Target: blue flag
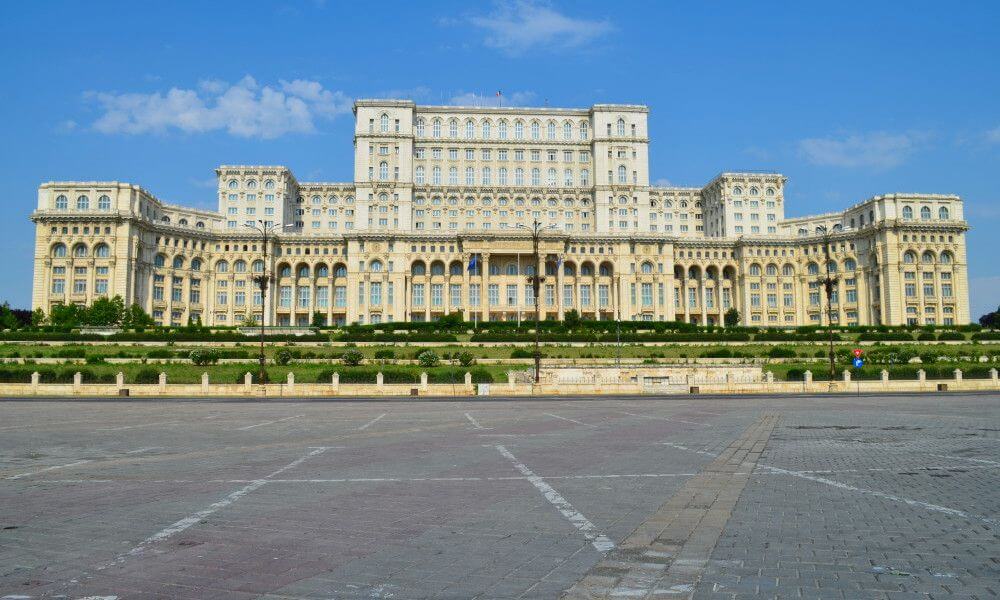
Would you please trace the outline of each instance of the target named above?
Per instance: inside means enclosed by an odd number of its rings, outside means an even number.
[[[478,255],[474,254],[471,257],[467,270],[470,272],[475,272],[478,267]]]

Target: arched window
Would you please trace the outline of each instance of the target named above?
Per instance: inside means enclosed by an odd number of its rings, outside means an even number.
[[[536,121],[531,122],[531,137],[534,141],[540,139],[540,124]]]
[[[381,272],[383,268],[383,263],[379,260],[373,260],[370,262],[369,269],[370,271],[376,273]]]
[[[832,274],[838,272],[838,264],[834,261],[830,260],[827,264],[827,272]]]
[[[191,262],[191,270],[194,271],[200,271],[202,267],[202,260],[199,258],[194,258]]]
[[[418,118],[415,123],[416,127],[416,135],[419,137],[423,137],[425,134],[425,126],[423,118]]]
[[[617,136],[625,136],[625,122],[623,118],[619,118],[617,122]]]
[[[913,208],[910,206],[904,206],[902,210],[902,214],[903,218],[908,220],[913,219]]]
[[[492,136],[491,129],[491,121],[484,121],[482,124],[482,139],[488,139]]]
[[[98,202],[98,209],[103,211],[107,211],[111,209],[111,200],[109,196],[105,195],[100,195]]]
[[[422,261],[418,261],[413,263],[411,267],[411,272],[413,276],[422,276],[426,275],[426,266]]]
[[[515,122],[514,131],[514,137],[519,140],[523,139],[524,133],[524,125],[522,121],[519,120]]]
[[[599,276],[611,276],[612,270],[610,266],[606,263],[602,263],[599,268]]]
[[[318,278],[325,278],[329,276],[329,268],[324,264],[318,264],[315,269],[315,276]]]
[[[739,186],[735,186],[733,189],[733,195],[742,195],[743,189]]]
[[[912,264],[916,262],[916,256],[915,252],[911,251],[906,251],[903,256],[903,262],[907,264]]]
[[[759,192],[758,188],[754,186],[755,187],[751,187],[749,192],[751,196],[758,196]]]
[[[627,183],[627,170],[624,165],[620,165],[617,170],[618,174],[618,183]]]
[[[641,265],[641,274],[651,274],[653,271],[653,266],[651,262],[643,262]]]
[[[262,273],[264,270],[264,262],[258,259],[253,262],[251,266],[252,271],[256,273]]]
[[[200,221],[197,221],[195,227],[199,229],[203,229],[206,227],[205,226],[204,222]]]
[[[247,269],[246,261],[240,259],[234,262],[234,272],[239,273],[245,273]]]
[[[547,124],[547,138],[550,140],[556,140],[556,123],[553,121],[549,121]]]
[[[389,130],[389,116],[384,112],[380,117],[380,131],[383,133],[387,133]]]
[[[165,256],[161,254],[157,254],[154,258],[154,266],[160,268],[165,267]]]
[[[945,264],[951,264],[953,261],[953,257],[950,251],[943,251],[940,256],[940,263]]]
[[[921,259],[922,263],[927,264],[933,264],[935,261],[935,253],[929,250],[927,250],[922,253]]]
[[[55,201],[55,208],[58,210],[64,210],[68,209],[68,201],[66,195],[58,195]]]
[[[172,268],[177,269],[182,269],[184,266],[184,257],[178,256],[173,259],[172,264]]]
[[[264,186],[266,190],[273,190],[275,187],[275,182],[272,180],[266,180]]]
[[[949,218],[949,211],[947,207],[943,206],[941,207],[940,207],[938,212],[939,214],[939,219],[944,220],[948,220]]]
[[[465,126],[465,137],[468,139],[473,139],[475,136],[475,125],[474,121],[470,119],[466,121]]]
[[[449,138],[458,138],[458,123],[457,119],[453,119],[449,120]]]
[[[581,186],[589,186],[589,169],[582,169],[580,173],[580,182]]]
[[[252,179],[247,181],[246,186],[249,189],[256,189],[257,185],[257,182]]]
[[[503,140],[507,139],[507,123],[505,120],[501,120],[498,125],[498,135],[499,139]]]
[[[437,138],[441,138],[441,123],[440,119],[434,119],[432,123],[432,137]]]
[[[88,254],[88,250],[85,244],[80,243],[73,246],[73,257],[86,257]]]
[[[793,265],[789,264],[785,264],[782,269],[782,272],[783,276],[793,276],[794,274],[794,269]]]
[[[755,263],[750,266],[749,273],[752,276],[760,276],[761,274],[761,267],[760,265]]]
[[[94,256],[98,258],[109,258],[110,254],[110,248],[107,244],[101,243],[94,247]]]
[[[216,271],[220,273],[225,273],[229,271],[229,266],[228,262],[224,260],[221,260],[216,263]]]
[[[777,276],[778,272],[778,269],[776,265],[772,264],[768,264],[766,267],[766,271],[765,271],[767,276]]]
[[[507,275],[518,275],[518,265],[515,263],[508,263],[506,271],[507,271]]]
[[[922,206],[920,212],[921,220],[931,220],[931,209],[927,206]]]
[[[229,189],[237,189],[238,187],[238,181],[234,179],[228,182],[228,185]]]
[[[563,124],[563,136],[564,140],[572,140],[572,124],[568,121]]]
[[[379,179],[383,181],[388,180],[388,163],[384,161],[379,163]]]
[[[58,243],[52,246],[52,256],[57,258],[61,258],[66,257],[67,253],[67,249],[65,245],[61,243]]]
[[[441,168],[438,166],[434,166],[432,170],[432,183],[436,185],[441,184]]]
[[[425,170],[423,166],[417,166],[415,170],[415,183],[420,184],[425,184]]]
[[[458,275],[458,276],[462,275],[462,268],[463,268],[461,263],[457,261],[451,263],[449,270],[450,275],[454,276]]]
[[[183,226],[187,226],[188,224],[188,220],[185,218],[181,218],[178,223],[179,225]]]
[[[807,273],[810,275],[817,275],[819,272],[819,268],[818,264],[810,262],[807,266]]]
[[[589,127],[588,122],[584,121],[580,123],[579,127],[580,135],[580,140],[587,140],[589,137]]]
[[[347,277],[347,271],[346,266],[342,264],[338,264],[334,270],[334,277]]]
[[[439,261],[434,261],[431,265],[431,276],[437,276],[444,275],[445,271],[445,267],[443,262]]]
[[[282,264],[284,265],[279,266],[279,277],[291,277],[292,273],[291,266],[287,264]]]
[[[856,270],[857,265],[855,260],[851,258],[847,258],[844,263],[844,267],[845,271],[852,271]]]
[[[482,170],[482,185],[491,185],[491,171],[490,167],[484,167]]]
[[[82,195],[77,198],[76,205],[77,210],[89,210],[89,199],[86,195]]]
[[[297,278],[308,278],[310,275],[310,268],[306,265],[300,265],[297,270]]]

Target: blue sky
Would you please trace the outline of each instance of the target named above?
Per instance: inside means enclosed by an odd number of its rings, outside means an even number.
[[[0,247],[7,258],[0,296],[18,307],[30,304],[33,228],[29,220],[39,182],[51,180],[120,180],[141,184],[165,201],[214,208],[214,168],[220,164],[285,164],[302,180],[347,181],[352,174],[351,101],[357,97],[407,97],[423,103],[467,102],[475,94],[492,98],[501,89],[509,103],[583,107],[598,102],[632,102],[650,105],[651,179],[698,186],[723,170],[776,169],[789,177],[786,201],[788,216],[835,210],[877,194],[898,191],[960,194],[967,204],[973,317],[1000,303],[1000,266],[992,240],[1000,234],[1000,205],[994,181],[1000,170],[999,2],[802,3],[530,2],[395,2],[370,4],[327,2],[6,3],[0,23],[0,113],[7,119],[0,146],[0,177],[5,184],[6,218],[0,220]]]

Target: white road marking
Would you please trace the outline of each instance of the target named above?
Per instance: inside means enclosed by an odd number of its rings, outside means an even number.
[[[382,413],[382,414],[361,426],[356,429],[358,430],[364,430],[377,422],[387,415],[387,413]]]
[[[511,462],[515,468],[520,472],[542,493],[546,500],[559,510],[584,536],[597,551],[604,552],[609,551],[615,547],[615,543],[599,532],[593,523],[578,511],[541,477],[532,472],[526,465],[522,463],[507,449],[501,445],[495,445],[496,450]]]
[[[66,464],[47,467],[32,472],[28,472],[6,477],[5,480],[14,480],[19,479],[41,473],[59,469],[67,468],[86,463],[92,462],[91,460],[85,459]]]
[[[244,487],[232,492],[219,501],[214,503],[205,509],[201,510],[178,521],[147,538],[127,552],[119,555],[111,562],[98,567],[99,571],[123,562],[129,557],[141,554],[150,546],[185,530],[221,509],[227,507],[243,497],[268,483],[271,478],[287,470],[294,468],[309,458],[325,452],[326,447],[319,447],[299,458],[260,479],[254,480]]]
[[[468,419],[475,429],[480,430],[491,429],[493,428],[488,428],[484,427],[473,417],[467,412],[463,415]]]
[[[1000,519],[994,519],[982,516],[970,514],[960,510],[920,501],[873,490],[853,486],[836,481],[800,472],[787,470],[767,465],[760,466],[778,473],[789,475],[832,486],[841,489],[858,492],[901,503],[971,520],[978,520],[993,525],[1000,525]]]
[[[286,421],[304,416],[305,415],[296,415],[294,416],[287,417],[280,419],[274,420],[243,427],[236,429],[239,431],[243,431],[266,425],[278,423]]]
[[[689,424],[707,426],[712,426],[706,423],[689,421],[672,417],[668,417],[645,415],[633,413],[625,411],[617,411],[623,414],[635,417],[641,418],[661,420],[670,421],[674,421]]]
[[[268,479],[268,484],[329,483],[414,482],[446,482],[509,481],[526,481],[530,478],[523,476],[488,476],[474,477],[427,477],[421,478],[387,477],[356,478]],[[189,484],[225,483],[242,484],[251,483],[256,480],[238,479],[223,479],[201,480],[184,479],[162,480],[108,479],[43,479],[36,482],[49,484],[56,483],[73,484],[94,483]],[[698,473],[626,473],[622,474],[588,474],[543,476],[543,479],[550,480],[568,479],[573,480],[602,479],[690,477]]]
[[[1000,462],[993,461],[984,459],[971,458],[967,457],[953,456],[942,455],[932,454],[932,456],[943,458],[963,460],[997,466],[1000,466]]]
[[[988,517],[972,514],[956,509],[934,504],[911,499],[870,489],[853,486],[829,479],[813,475],[803,471],[795,471],[783,469],[758,462],[758,467],[769,470],[775,473],[797,477],[842,489],[861,493],[900,503],[971,520],[977,520],[993,525],[1000,525],[1000,519],[995,519]],[[677,444],[662,442],[661,444],[687,451],[712,456],[719,456],[710,452],[694,450]],[[926,467],[914,467],[918,468],[928,468]]]
[[[146,448],[141,448],[139,449],[126,452],[126,454],[136,454],[143,453],[149,451],[158,449],[162,449],[162,447],[148,447]]]
[[[94,431],[96,432],[115,431],[127,430],[130,429],[148,427],[163,425],[172,425],[178,423],[174,421],[168,421],[166,422],[158,422],[135,425],[117,427],[109,428],[100,428]]]
[[[596,425],[587,424],[577,420],[561,416],[556,414],[550,413],[543,413],[544,415],[570,422],[585,426],[592,427],[596,427]]]

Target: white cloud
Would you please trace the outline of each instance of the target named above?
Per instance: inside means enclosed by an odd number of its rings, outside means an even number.
[[[674,185],[669,179],[665,178],[659,178],[654,181],[654,186],[661,187],[673,187]]]
[[[351,112],[352,101],[343,92],[327,90],[318,82],[306,80],[279,81],[277,86],[261,86],[249,75],[234,84],[219,80],[202,80],[195,89],[172,88],[165,93],[123,93],[91,92],[87,95],[100,105],[103,113],[92,125],[94,130],[108,134],[129,134],[164,133],[175,130],[187,133],[225,131],[234,136],[272,139],[288,133],[314,133],[316,118],[329,119]]]
[[[901,164],[917,147],[925,139],[924,135],[912,133],[893,134],[885,132],[871,132],[873,133],[856,134],[838,138],[833,137],[804,139],[799,142],[799,150],[809,162],[820,166],[890,168]]]
[[[987,131],[985,135],[987,142],[992,143],[1000,143],[1000,126],[999,126],[991,130]]]
[[[468,22],[486,32],[483,44],[517,56],[535,46],[545,46],[569,48],[581,46],[614,30],[613,24],[605,20],[591,20],[565,15],[545,4],[531,0],[517,0],[498,4],[496,10],[490,14],[470,17]]]
[[[536,96],[535,92],[527,91],[518,91],[510,93],[503,93],[502,98],[498,98],[495,92],[487,95],[479,94],[472,92],[463,92],[451,97],[448,101],[448,105],[461,106],[496,106],[499,104],[503,106],[524,106],[530,103]]]

